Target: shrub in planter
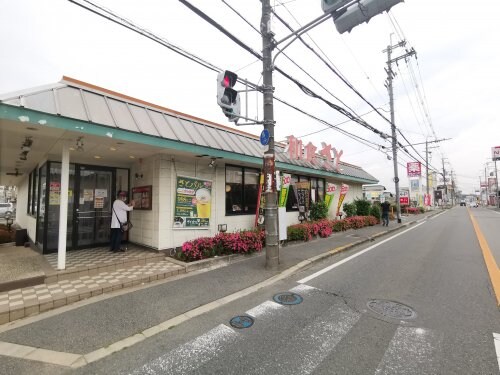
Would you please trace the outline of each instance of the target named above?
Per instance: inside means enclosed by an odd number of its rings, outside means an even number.
[[[318,202],[314,202],[311,204],[310,211],[310,218],[312,221],[316,221],[324,219],[326,219],[328,215],[328,208],[325,202],[324,201],[320,201]]]
[[[356,199],[355,198],[354,203],[356,207],[356,215],[359,216],[368,216],[370,213],[371,202],[368,201],[363,199]]]
[[[346,218],[351,217],[356,215],[356,205],[353,203],[344,203],[343,205],[343,209],[346,215],[345,216]]]
[[[379,223],[380,221],[376,217],[372,216],[365,216],[365,226],[373,226]]]
[[[373,204],[370,209],[369,215],[374,217],[378,220],[382,219],[381,218],[381,209],[379,205],[377,204]]]
[[[309,241],[312,237],[311,228],[309,224],[307,223],[303,223],[305,224],[296,224],[288,227],[287,230],[287,236],[288,240],[293,241]]]
[[[345,230],[345,221],[343,220],[334,220],[331,225],[333,232],[339,232]]]

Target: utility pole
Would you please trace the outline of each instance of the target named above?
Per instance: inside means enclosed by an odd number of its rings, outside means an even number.
[[[403,55],[393,59],[391,58],[392,50],[398,47],[403,47],[406,45],[406,41],[402,41],[392,47],[392,33],[389,46],[382,52],[387,52],[387,62],[388,68],[386,69],[387,75],[387,87],[389,95],[390,104],[392,140],[392,145],[394,169],[394,178],[396,197],[397,218],[397,222],[401,224],[401,207],[400,202],[399,179],[398,174],[397,151],[397,144],[398,146],[396,131],[394,109],[393,87],[392,82],[395,75],[392,69],[392,63],[399,61],[401,59],[406,59],[412,55],[417,54],[413,48],[409,51],[408,51]]]
[[[272,58],[272,53],[274,46],[273,38],[274,34],[271,29],[271,9],[270,0],[262,0],[262,16],[260,28],[262,36],[263,52],[263,121],[264,127],[269,133],[269,142],[268,150],[264,156],[264,163],[263,168],[264,172],[265,216],[266,248],[266,268],[270,269],[277,270],[279,265],[278,215],[275,166],[274,116],[273,105],[273,94],[274,90],[272,76],[273,67]]]
[[[443,177],[443,181],[445,189],[445,193],[446,201],[448,200],[448,192],[446,180],[446,173],[444,161],[446,159],[442,158]]]

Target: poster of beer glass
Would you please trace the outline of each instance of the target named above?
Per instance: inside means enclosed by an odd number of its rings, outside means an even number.
[[[191,177],[177,176],[176,186],[174,219],[173,228],[182,228],[209,227],[211,213],[212,181]]]

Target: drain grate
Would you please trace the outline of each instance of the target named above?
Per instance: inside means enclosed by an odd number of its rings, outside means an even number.
[[[248,316],[235,316],[237,317],[233,317],[230,321],[230,325],[235,328],[239,329],[243,329],[251,327],[254,323],[254,319],[252,317]]]
[[[285,305],[293,305],[300,304],[303,300],[303,298],[299,295],[294,293],[288,292],[284,293],[282,293],[276,294],[273,298],[274,301],[280,304]]]
[[[367,303],[367,307],[372,311],[380,315],[391,318],[396,319],[401,319],[405,320],[414,319],[417,315],[415,311],[411,307],[394,301],[374,299],[375,300],[371,300]]]

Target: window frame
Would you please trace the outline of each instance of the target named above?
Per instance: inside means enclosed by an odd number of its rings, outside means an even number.
[[[225,177],[224,181],[226,186],[228,184],[227,179],[227,168],[238,169],[241,171],[242,175],[241,190],[240,197],[242,204],[242,210],[238,211],[234,211],[230,210],[227,206],[227,195],[230,192],[225,192],[225,216],[231,216],[252,215],[256,215],[256,212],[249,211],[245,211],[243,208],[247,205],[246,199],[247,193],[246,195],[245,188],[246,184],[245,177],[246,172],[251,171],[257,173],[258,177],[258,189],[260,189],[259,184],[260,186],[260,178],[261,172],[258,168],[239,166],[240,165],[225,164]],[[257,201],[251,204],[255,206],[257,211]]]

